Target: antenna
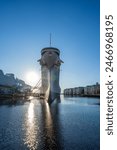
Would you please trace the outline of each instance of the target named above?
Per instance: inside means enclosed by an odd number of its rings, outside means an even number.
[[[50,34],[50,48],[51,46],[51,32]]]

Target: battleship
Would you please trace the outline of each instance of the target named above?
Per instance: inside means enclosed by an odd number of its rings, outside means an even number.
[[[63,63],[63,62],[60,58],[60,50],[54,47],[46,47],[41,50],[41,59],[38,60],[39,64],[40,62],[41,68],[41,81],[42,79],[40,90],[40,95],[41,95],[45,96],[43,97],[50,105],[56,98],[56,100],[60,100],[60,96],[61,90],[59,83],[60,67],[61,63]]]

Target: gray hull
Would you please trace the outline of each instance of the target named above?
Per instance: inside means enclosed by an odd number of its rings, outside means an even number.
[[[60,102],[60,93],[58,93],[51,91],[51,90],[50,88],[48,93],[48,90],[46,94],[45,100],[50,104],[54,101],[57,100],[55,101]]]
[[[60,66],[62,62],[62,59],[61,61],[59,57],[60,53],[60,52],[57,48],[50,47],[42,49],[41,54],[41,59],[39,60],[41,67],[41,79],[42,77],[41,93],[45,96],[45,100],[50,104],[56,99],[60,100],[60,94],[61,90],[59,84],[59,80]]]
[[[61,91],[58,83],[59,79],[58,80],[59,75],[57,74],[60,72],[56,72],[58,71],[54,68],[51,68],[49,71],[50,77],[49,82],[51,83],[48,84],[48,88],[46,92],[45,93],[45,97],[46,101],[50,104],[55,100],[57,100],[59,103],[60,99],[60,93]]]

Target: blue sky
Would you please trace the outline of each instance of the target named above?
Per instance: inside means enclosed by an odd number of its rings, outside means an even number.
[[[29,71],[33,70],[40,74],[40,67],[37,61],[40,57],[40,52],[43,47],[49,46],[49,37],[50,31],[52,34],[52,46],[60,49],[61,53],[61,58],[64,62],[61,67],[60,78],[60,84],[62,89],[70,87],[83,86],[93,84],[100,81],[100,47],[99,43],[100,39],[100,30],[100,7],[99,0],[0,0],[0,67],[5,73],[10,72],[15,74],[19,78],[25,80],[25,74]]]

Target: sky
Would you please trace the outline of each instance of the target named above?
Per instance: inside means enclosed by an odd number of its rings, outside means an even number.
[[[49,46],[49,40],[50,32],[52,35],[52,46],[60,49],[61,54],[60,57],[65,62],[61,65],[60,74],[60,85],[62,89],[95,84],[96,82],[100,82],[100,0],[0,0],[0,68],[6,73],[14,73],[16,77],[17,77],[26,81],[26,74],[31,71],[36,72],[40,77],[40,73],[41,69],[39,63],[36,61],[41,57],[40,53],[41,49]]]

